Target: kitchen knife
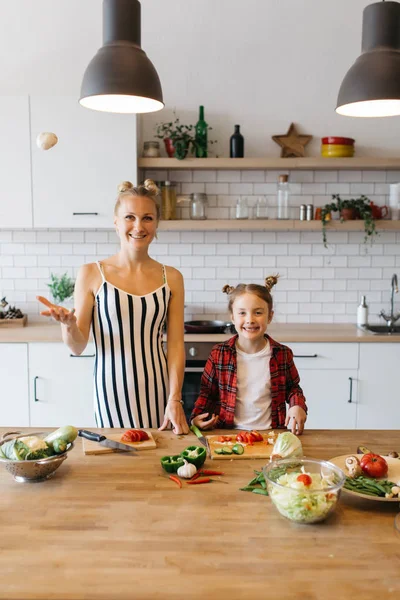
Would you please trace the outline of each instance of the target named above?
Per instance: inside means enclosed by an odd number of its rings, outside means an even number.
[[[191,425],[190,428],[193,433],[197,436],[200,442],[206,449],[208,453],[209,455],[210,453],[209,446],[207,440],[207,438],[203,436],[201,431],[194,425]]]
[[[116,450],[127,452],[132,452],[136,453],[137,449],[131,446],[122,443],[107,439],[105,436],[97,433],[86,430],[78,430],[78,434],[79,436],[91,441],[96,442],[103,446],[107,447],[111,449]]]

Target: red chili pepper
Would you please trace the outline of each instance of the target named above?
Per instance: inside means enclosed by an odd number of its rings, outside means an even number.
[[[199,471],[189,480],[192,481],[193,481],[199,478],[202,474],[203,473]]]
[[[208,483],[212,481],[212,479],[208,477],[204,478],[200,478],[195,480],[196,481],[191,480],[186,482],[188,484],[194,484],[192,485],[199,484]]]
[[[203,475],[224,475],[224,472],[214,470],[202,469],[198,472]]]
[[[173,481],[178,484],[179,488],[182,488],[182,484],[181,480],[177,477],[173,475],[170,475],[169,478]]]

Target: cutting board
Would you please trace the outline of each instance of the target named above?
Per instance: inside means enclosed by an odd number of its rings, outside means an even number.
[[[143,450],[152,449],[156,448],[156,442],[151,432],[147,430],[143,429],[143,431],[146,431],[149,436],[148,440],[141,442],[121,442],[121,438],[124,433],[115,433],[107,434],[107,439],[123,443],[133,447],[138,450]],[[88,455],[92,455],[119,452],[117,451],[103,446],[98,443],[82,438],[84,454]]]
[[[278,432],[271,431],[265,432],[259,432],[263,435],[264,442],[256,442],[252,445],[241,444],[244,446],[244,454],[238,455],[233,453],[228,455],[215,453],[215,449],[225,447],[230,447],[241,442],[236,442],[236,436],[240,431],[228,435],[232,435],[232,441],[230,442],[222,443],[218,441],[220,435],[207,436],[207,440],[210,449],[211,459],[225,460],[238,459],[269,459],[272,453],[273,445],[267,442],[268,438],[271,439],[276,440]]]

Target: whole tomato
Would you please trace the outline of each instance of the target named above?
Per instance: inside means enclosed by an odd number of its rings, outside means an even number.
[[[366,454],[362,457],[360,462],[363,473],[370,477],[375,478],[385,477],[388,471],[388,467],[387,463],[385,459],[379,455],[371,453]]]

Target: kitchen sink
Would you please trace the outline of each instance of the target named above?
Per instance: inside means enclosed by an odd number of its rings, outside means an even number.
[[[400,335],[400,325],[392,326],[392,328],[390,328],[386,325],[366,325],[361,327],[361,329],[375,335]]]

